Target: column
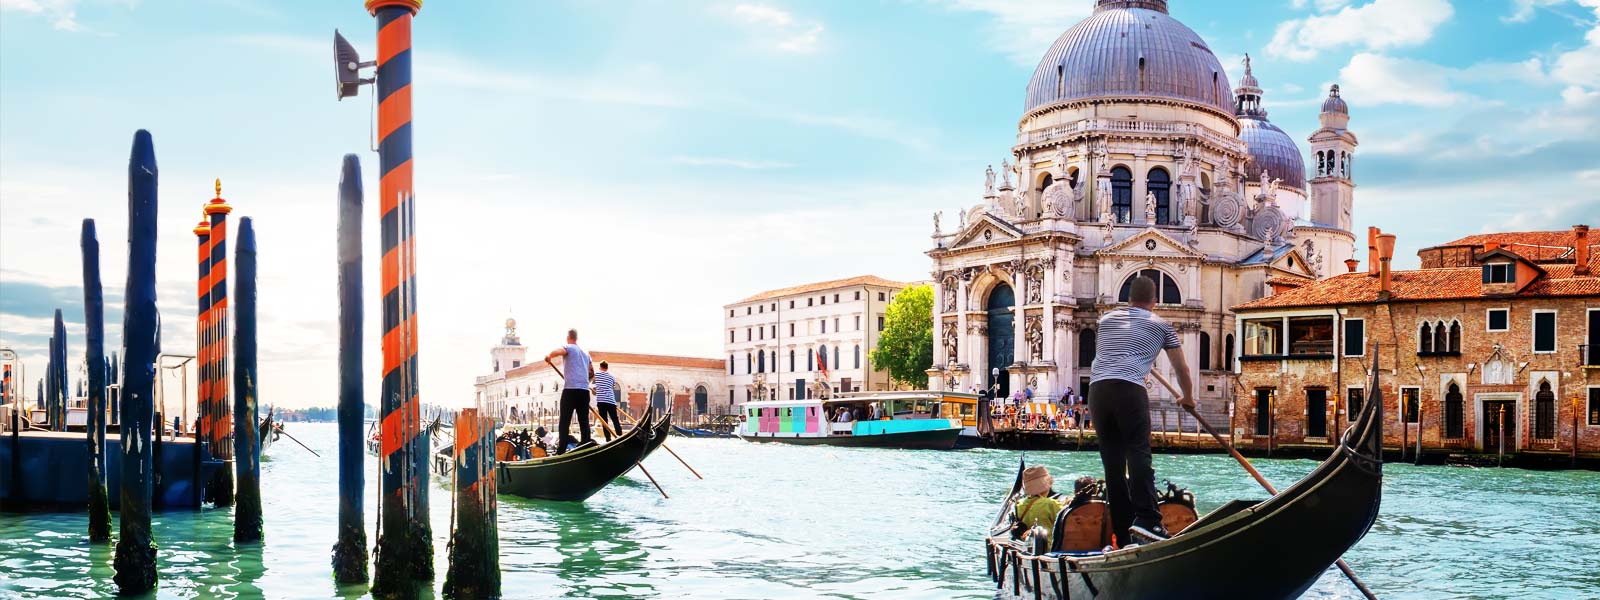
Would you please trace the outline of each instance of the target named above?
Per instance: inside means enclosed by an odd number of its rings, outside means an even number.
[[[972,337],[968,332],[967,302],[969,290],[969,283],[963,279],[958,281],[958,290],[955,305],[957,317],[957,332],[958,336],[957,353],[958,362],[970,365],[974,363],[971,353]]]
[[[1148,167],[1144,153],[1135,156],[1132,189],[1132,217],[1129,222],[1147,225],[1144,216],[1144,203],[1147,190],[1146,179]]]

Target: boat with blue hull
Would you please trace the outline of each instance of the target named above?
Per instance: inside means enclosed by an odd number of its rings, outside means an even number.
[[[88,486],[89,446],[83,432],[25,431],[0,435],[0,507],[16,511],[82,510],[88,503]],[[157,508],[199,508],[204,490],[196,487],[212,480],[213,473],[227,464],[212,456],[205,444],[196,444],[192,437],[176,437],[168,435],[153,443],[156,466],[153,506]],[[111,507],[119,506],[122,455],[119,435],[108,434],[106,442],[107,482]],[[198,463],[200,472],[197,479],[195,471]]]
[[[925,393],[864,393],[860,394],[841,394],[829,399],[747,402],[740,406],[743,422],[738,430],[740,437],[748,441],[811,445],[913,449],[954,449],[965,427],[962,418],[946,418],[942,401]]]

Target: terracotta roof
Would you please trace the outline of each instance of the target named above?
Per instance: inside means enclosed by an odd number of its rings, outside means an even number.
[[[1449,242],[1420,250],[1419,254],[1435,248],[1460,247],[1471,247],[1480,251],[1491,244],[1507,248],[1532,261],[1543,262],[1562,259],[1571,260],[1571,252],[1576,243],[1576,234],[1570,230],[1487,233],[1468,236]],[[1596,241],[1591,238],[1591,246]]]
[[[805,284],[765,291],[743,299],[733,304],[739,304],[787,296],[834,289],[866,285],[899,288],[906,287],[906,283],[893,281],[871,275],[863,275],[849,278]]]
[[[727,366],[723,359],[635,353],[599,351],[591,351],[590,355],[597,367],[599,362],[605,361],[614,365],[660,366],[718,370],[719,373]],[[547,363],[537,360],[507,371],[508,377],[525,375],[542,371],[554,375]]]
[[[1344,274],[1232,307],[1236,311],[1276,308],[1332,306],[1378,302],[1379,278],[1361,272]],[[1391,301],[1414,301],[1482,298],[1482,270],[1478,267],[1392,271],[1391,276]],[[1543,264],[1546,275],[1531,283],[1513,297],[1600,296],[1599,256],[1591,261],[1590,275],[1574,276],[1574,264]]]

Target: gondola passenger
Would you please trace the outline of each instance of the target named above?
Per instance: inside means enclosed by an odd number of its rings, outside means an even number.
[[[1053,497],[1053,478],[1044,466],[1032,466],[1023,471],[1022,491],[1025,497],[1017,507],[1016,512],[1019,524],[1024,531],[1029,531],[1036,526],[1043,527],[1053,535],[1053,528],[1056,518],[1062,507],[1061,503]]]

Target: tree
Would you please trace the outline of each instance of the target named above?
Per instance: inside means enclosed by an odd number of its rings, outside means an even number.
[[[916,388],[926,387],[927,370],[933,365],[933,291],[930,285],[918,285],[905,288],[899,292],[887,308],[884,329],[879,338],[878,346],[869,354],[873,367],[887,369],[891,378],[896,382]]]

